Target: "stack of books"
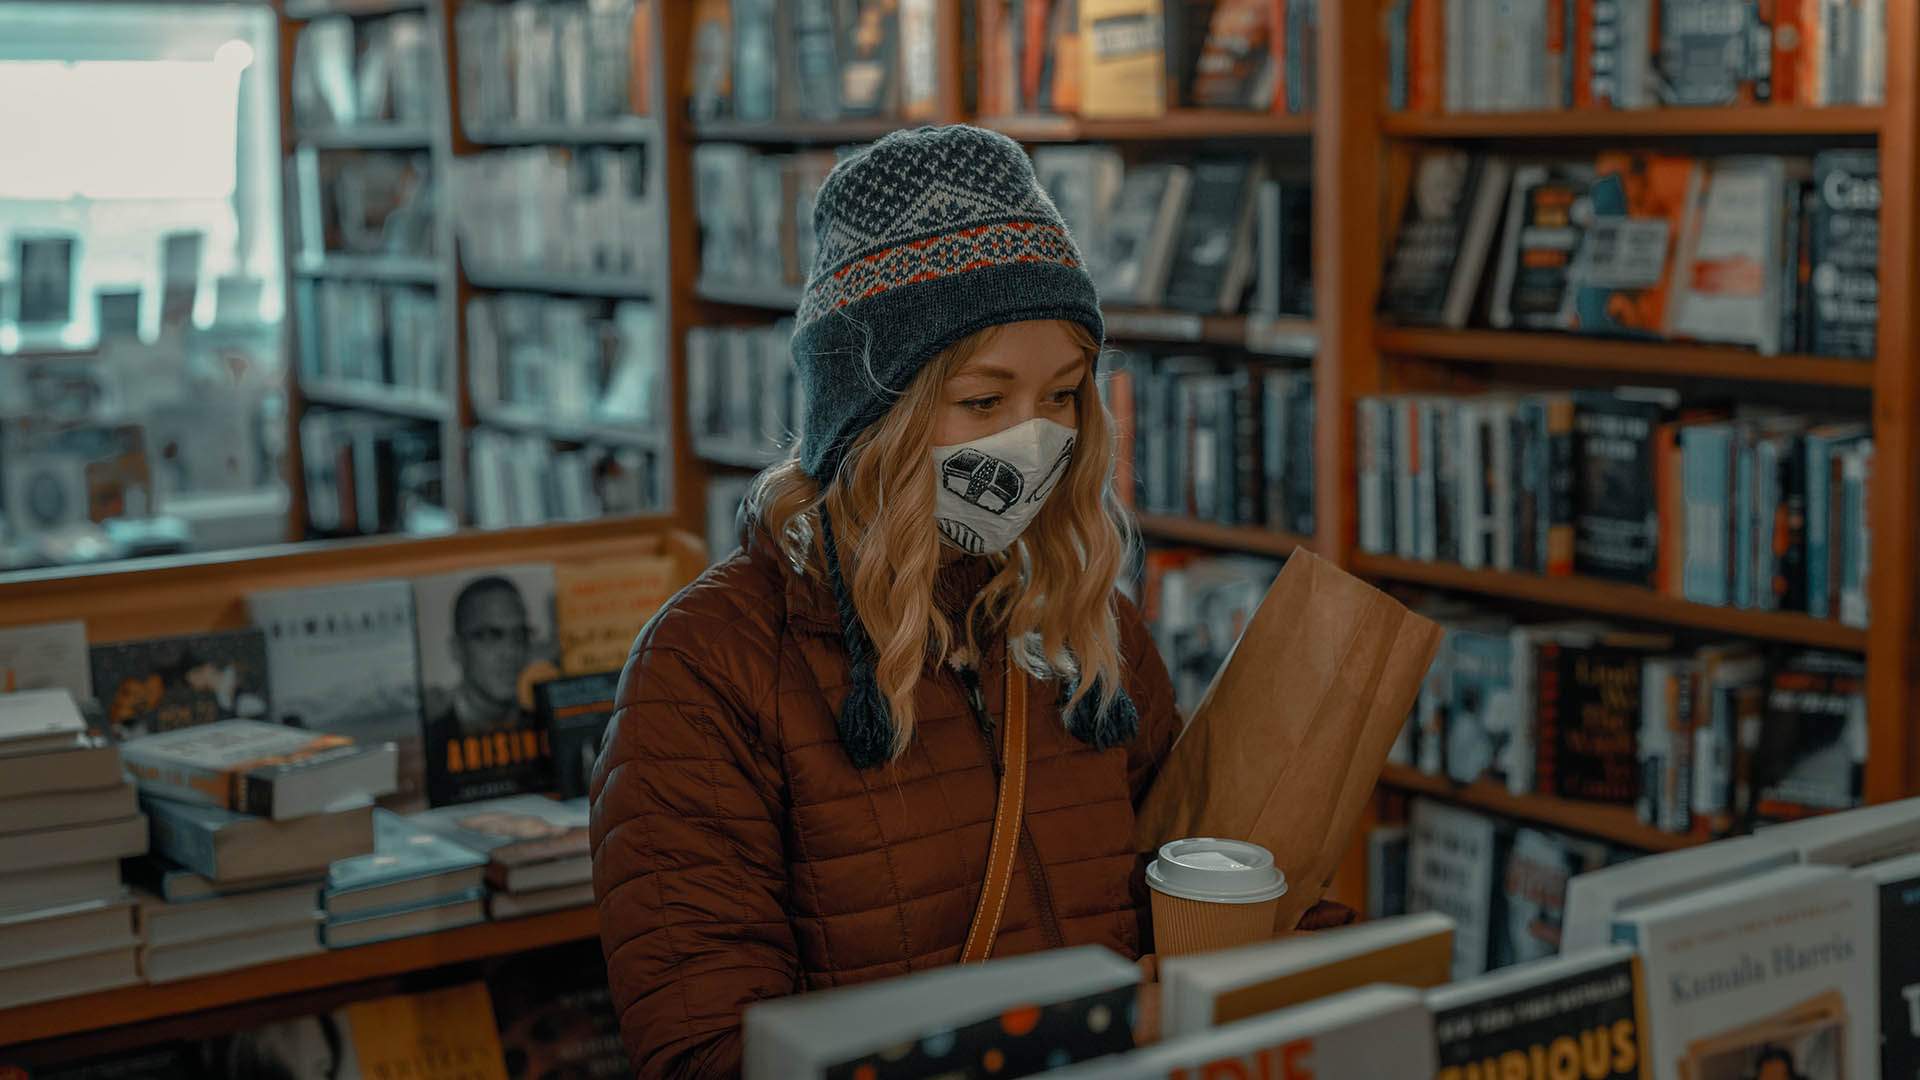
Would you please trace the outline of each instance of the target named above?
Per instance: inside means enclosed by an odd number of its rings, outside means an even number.
[[[593,903],[591,856],[588,835],[589,810],[586,798],[558,801],[538,795],[522,795],[439,808],[412,816],[411,824],[439,834],[487,858],[488,917],[497,920],[586,905]]]
[[[84,719],[65,688],[0,694],[0,865],[0,1008],[137,983],[137,935],[119,872],[119,858],[143,853],[148,847],[147,822],[137,813],[132,785],[124,778],[117,749],[88,735]]]
[[[339,948],[448,929],[484,921],[484,869],[487,858],[389,811],[375,810],[375,851],[336,861],[328,870],[323,898],[325,917],[322,935],[327,948]]]
[[[140,803],[152,820],[154,853],[165,861],[154,882],[159,888],[142,900],[146,925],[161,928],[158,940],[149,940],[144,962],[149,981],[191,977],[318,952],[318,884],[334,861],[373,851],[373,800],[396,791],[397,750],[390,742],[363,746],[346,737],[253,721],[228,720],[131,740],[122,751],[140,786]],[[177,876],[184,870],[205,881]],[[196,903],[220,906],[185,910]]]

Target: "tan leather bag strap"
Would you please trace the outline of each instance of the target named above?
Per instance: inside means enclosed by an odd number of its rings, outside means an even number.
[[[1027,676],[1009,660],[1006,679],[1006,706],[1003,724],[1003,763],[985,880],[961,956],[961,963],[983,962],[990,956],[1000,927],[1022,834],[1028,766]]]

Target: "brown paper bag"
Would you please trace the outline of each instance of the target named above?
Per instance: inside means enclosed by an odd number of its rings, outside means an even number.
[[[1351,836],[1442,639],[1440,628],[1381,592],[1306,551],[1297,549],[1251,618],[1150,790],[1137,822],[1136,843],[1143,852],[1182,837],[1210,836],[1253,841],[1272,851],[1289,884],[1275,928],[1290,930],[1322,894],[1345,853]]]

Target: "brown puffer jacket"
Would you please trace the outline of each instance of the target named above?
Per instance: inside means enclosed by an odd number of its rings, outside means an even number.
[[[741,1012],[758,1000],[956,963],[984,877],[996,794],[992,747],[968,708],[957,674],[929,665],[917,693],[918,724],[913,746],[892,766],[856,770],[838,741],[835,720],[848,677],[835,606],[826,585],[790,571],[762,533],[742,552],[711,569],[672,602],[640,636],[621,682],[614,731],[594,771],[592,834],[603,943],[625,1042],[640,1076],[719,1077],[739,1071]],[[1178,731],[1168,674],[1136,610],[1123,599],[1119,606],[1127,690],[1140,713],[1140,731],[1127,747],[1098,752],[1067,733],[1054,691],[1037,685],[1030,695],[1031,760],[1025,839],[993,955],[1006,956],[1066,945],[1100,944],[1131,958],[1142,953],[1145,898],[1132,845],[1133,811]],[[935,594],[943,609],[957,616],[991,573],[984,561],[966,558],[942,570]],[[1004,642],[997,642],[979,665],[988,709],[999,717],[1004,699]]]

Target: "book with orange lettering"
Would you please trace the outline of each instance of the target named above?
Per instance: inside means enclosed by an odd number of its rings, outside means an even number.
[[[555,606],[561,671],[568,675],[583,675],[623,668],[637,634],[654,613],[685,583],[671,558],[653,556],[558,564],[555,568]]]

